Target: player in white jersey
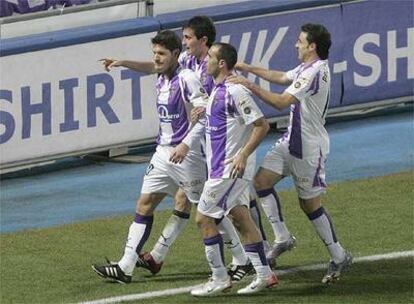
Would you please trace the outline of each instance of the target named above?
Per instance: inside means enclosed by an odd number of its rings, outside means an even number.
[[[123,256],[119,262],[105,265],[92,265],[94,271],[105,278],[109,278],[121,283],[130,283],[135,266],[139,258],[139,254],[150,234],[153,221],[153,212],[166,195],[174,196],[180,186],[191,202],[198,203],[206,176],[206,168],[203,154],[201,150],[200,135],[204,127],[197,124],[191,128],[189,117],[189,112],[193,106],[206,106],[208,96],[202,86],[195,72],[188,69],[180,69],[178,62],[178,57],[181,51],[181,41],[173,31],[165,30],[158,33],[152,40],[154,66],[159,75],[156,87],[157,95],[157,107],[160,125],[157,141],[158,145],[145,175],[141,191],[141,195],[137,203],[134,222],[130,226]]]
[[[312,223],[316,231],[326,246],[331,257],[328,267],[328,271],[322,280],[323,284],[335,281],[343,270],[352,263],[352,255],[341,246],[336,236],[331,218],[321,204],[321,196],[325,191],[326,187],[325,178],[325,164],[329,149],[329,136],[324,126],[328,105],[331,78],[327,60],[331,43],[330,34],[323,25],[315,24],[306,24],[301,27],[301,31],[295,46],[298,52],[298,56],[302,63],[294,69],[288,72],[276,71],[271,71],[245,64],[237,64],[238,69],[247,72],[251,72],[271,82],[289,86],[282,94],[274,93],[265,90],[241,76],[230,78],[231,82],[244,84],[266,103],[280,110],[290,106],[290,122],[287,132],[276,143],[266,156],[255,178],[255,188],[264,205],[272,206],[267,215],[279,219],[273,226],[276,238],[274,247],[273,256],[277,254],[281,247],[285,250],[293,239],[287,228],[281,213],[280,204],[274,191],[273,186],[286,176],[292,175],[299,199],[300,206]]]
[[[215,85],[209,99],[206,111],[206,151],[208,170],[208,179],[205,184],[197,210],[196,221],[203,235],[206,257],[212,273],[210,280],[206,283],[193,289],[190,293],[195,296],[210,296],[230,289],[232,284],[224,263],[223,246],[223,239],[217,228],[215,219],[219,219],[229,212],[240,229],[245,245],[245,250],[256,271],[256,278],[246,287],[238,290],[238,294],[248,294],[257,292],[265,288],[269,288],[279,283],[276,275],[271,271],[265,255],[262,238],[249,213],[249,184],[254,175],[255,169],[255,150],[267,133],[269,126],[253,99],[250,92],[244,87],[240,85],[226,84],[226,79],[232,72],[234,66],[237,61],[237,52],[233,46],[225,43],[214,43],[208,53],[208,73],[213,76]]]
[[[213,80],[211,76],[207,74],[207,53],[209,48],[215,40],[216,32],[213,22],[208,16],[195,16],[183,25],[182,31],[183,33],[182,42],[185,49],[180,55],[178,62],[183,69],[189,69],[194,71],[200,80],[208,95],[210,94],[213,84]],[[191,205],[188,201],[183,190],[180,188],[174,198],[175,206],[173,213],[166,225],[153,249],[149,252],[140,253],[137,266],[143,267],[149,270],[154,274],[159,272],[170,248],[178,236],[186,226],[190,215]],[[221,231],[225,237],[227,247],[231,250],[233,258],[232,262],[229,268],[229,272],[233,280],[240,280],[253,269],[244,251],[238,235],[231,221],[226,217],[220,220],[219,226]],[[105,68],[108,72],[111,68],[122,66],[141,72],[149,74],[155,73],[154,62],[121,60],[107,59],[102,60]],[[257,208],[252,210],[258,212]]]

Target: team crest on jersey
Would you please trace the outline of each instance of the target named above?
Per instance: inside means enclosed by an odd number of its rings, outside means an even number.
[[[243,110],[246,115],[250,114],[251,112],[251,108],[249,107],[245,107],[244,110]]]
[[[206,90],[205,92],[204,88],[200,87],[200,91],[202,94],[206,94]]]
[[[150,163],[146,170],[145,175],[149,175],[150,172],[154,169],[154,165]]]
[[[301,86],[301,84],[298,80],[294,85],[295,88],[300,88]]]

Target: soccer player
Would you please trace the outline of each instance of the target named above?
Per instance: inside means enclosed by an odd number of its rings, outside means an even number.
[[[191,202],[198,203],[206,177],[205,159],[201,149],[201,144],[198,133],[203,132],[203,126],[197,123],[192,127],[189,120],[189,112],[193,106],[205,107],[208,97],[197,76],[192,70],[179,68],[178,59],[182,47],[180,39],[173,31],[165,30],[160,32],[152,39],[154,70],[159,74],[156,86],[157,98],[156,103],[160,124],[156,151],[152,157],[144,178],[140,197],[137,201],[135,219],[130,226],[123,256],[118,263],[109,263],[105,265],[92,265],[93,270],[102,277],[109,278],[121,283],[130,283],[135,265],[139,259],[139,254],[150,234],[153,221],[153,212],[166,195],[174,195],[180,187]]]
[[[209,99],[206,111],[206,153],[208,169],[208,179],[205,184],[197,210],[196,221],[201,231],[204,240],[206,257],[212,272],[211,280],[195,288],[190,292],[194,296],[209,296],[224,292],[233,286],[224,264],[223,247],[223,239],[217,228],[215,220],[223,217],[226,213],[230,213],[240,230],[244,240],[246,252],[256,271],[256,278],[246,287],[238,290],[238,294],[245,294],[256,293],[263,289],[275,286],[278,282],[276,275],[271,271],[264,252],[263,241],[258,230],[249,213],[249,186],[255,170],[255,150],[269,129],[269,125],[252,98],[251,93],[242,86],[226,83],[226,79],[232,72],[233,68],[237,61],[237,52],[233,46],[225,43],[215,43],[208,51],[208,73],[213,76],[215,85]]]
[[[182,42],[185,49],[180,55],[178,61],[181,67],[192,70],[196,73],[207,93],[210,94],[213,86],[213,78],[207,74],[207,54],[208,50],[216,38],[216,31],[212,20],[206,16],[195,16],[183,25],[182,32],[183,33]],[[183,190],[179,189],[174,199],[175,205],[175,210],[166,225],[153,249],[149,252],[140,253],[137,266],[143,267],[149,270],[154,274],[159,272],[170,248],[178,236],[186,227],[190,215],[191,205],[188,201]],[[229,273],[234,281],[238,281],[245,277],[253,268],[244,251],[238,235],[229,218],[224,217],[218,221],[220,230],[224,236],[226,244],[232,253],[233,259],[229,267]],[[121,60],[107,59],[103,59],[103,65],[107,71],[114,67],[124,66],[130,69],[149,74],[155,73],[154,62]]]
[[[331,35],[323,25],[317,24],[306,24],[301,27],[301,31],[295,45],[301,64],[292,70],[286,72],[278,71],[271,71],[245,64],[238,64],[238,69],[247,72],[251,72],[273,83],[289,86],[282,94],[270,92],[240,76],[229,77],[229,82],[243,84],[266,103],[280,110],[290,106],[290,122],[287,132],[279,139],[266,156],[254,180],[256,189],[263,202],[278,200],[273,188],[285,176],[292,175],[298,195],[300,206],[311,222],[319,236],[326,246],[331,258],[326,275],[322,279],[322,283],[330,283],[336,281],[343,270],[352,263],[352,255],[342,247],[337,238],[332,221],[327,211],[321,204],[321,195],[326,191],[325,174],[325,164],[329,150],[329,137],[324,125],[328,107],[331,77],[327,61],[331,44]],[[290,234],[285,225],[279,225],[277,233],[287,238]],[[282,219],[280,207],[279,203],[273,205],[279,208],[272,211]]]

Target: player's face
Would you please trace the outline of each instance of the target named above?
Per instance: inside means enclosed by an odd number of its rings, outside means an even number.
[[[296,48],[298,52],[298,59],[305,63],[310,56],[312,51],[314,51],[315,45],[314,43],[309,44],[307,40],[307,36],[308,34],[304,32],[301,32],[295,45]]]
[[[209,50],[207,55],[208,59],[207,69],[207,73],[215,78],[219,73],[219,61],[217,55],[218,55],[218,51],[217,46],[215,46],[213,45]]]
[[[154,44],[156,45],[153,45],[153,61],[155,66],[154,66],[156,73],[162,74],[166,74],[167,73],[172,69],[174,68],[177,61],[177,58],[171,51],[164,47],[158,44]]]
[[[203,38],[199,39],[198,40],[192,28],[184,28],[183,30],[183,34],[182,43],[184,47],[185,50],[187,50],[188,54],[193,55],[198,58],[201,54],[201,52],[203,44]]]

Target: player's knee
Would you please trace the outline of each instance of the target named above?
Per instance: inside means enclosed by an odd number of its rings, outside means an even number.
[[[191,209],[191,204],[186,195],[184,192],[179,190],[176,194],[174,198],[175,209],[181,212],[188,213],[190,213]]]
[[[259,174],[255,176],[253,183],[255,190],[258,191],[264,190],[269,188],[273,186],[265,177]]]

